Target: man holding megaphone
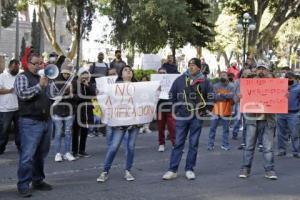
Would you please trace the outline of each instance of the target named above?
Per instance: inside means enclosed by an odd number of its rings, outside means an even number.
[[[39,55],[33,54],[29,57],[28,64],[29,62],[29,70],[17,75],[15,83],[15,88],[18,98],[20,119],[19,120],[19,125],[21,141],[21,147],[18,174],[18,191],[21,197],[30,197],[31,194],[29,186],[32,181],[32,188],[36,190],[44,190],[42,191],[52,190],[52,186],[44,182],[45,177],[44,168],[44,160],[49,152],[51,135],[48,129],[48,121],[50,118],[50,108],[51,104],[50,97],[50,86],[53,82],[49,82],[49,78],[45,72],[45,76],[40,76],[39,72],[41,69],[41,59]],[[52,74],[51,78],[54,77],[55,73]]]

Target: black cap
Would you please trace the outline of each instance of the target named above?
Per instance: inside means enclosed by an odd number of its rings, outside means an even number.
[[[58,54],[55,52],[53,52],[49,54],[49,57],[58,57]]]
[[[287,79],[292,78],[296,78],[297,77],[296,74],[295,74],[292,72],[288,72],[285,74],[285,78],[289,78]]]
[[[201,68],[202,67],[201,62],[201,60],[197,58],[193,58],[187,63],[190,64],[194,64],[198,67]]]

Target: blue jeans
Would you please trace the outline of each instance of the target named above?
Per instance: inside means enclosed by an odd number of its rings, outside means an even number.
[[[288,140],[288,135],[291,134],[292,145],[293,149],[293,153],[299,153],[300,151],[300,142],[299,138],[300,124],[299,117],[297,113],[291,113],[289,114],[278,114],[277,117],[278,138],[278,148],[280,152],[286,152],[286,144]]]
[[[246,118],[245,120],[243,113],[242,115],[242,122],[243,126],[242,135],[242,144],[246,144],[246,134],[247,130],[246,127],[247,129],[246,122]]]
[[[61,117],[54,115],[52,119],[54,123],[55,129],[55,137],[54,139],[55,153],[61,153],[61,145],[62,133],[64,127],[64,153],[72,152],[71,151],[72,132],[74,117],[75,116]]]
[[[246,145],[243,155],[243,163],[242,168],[244,168],[251,169],[256,145],[256,142],[258,138],[258,133],[257,129],[262,129],[260,128],[265,127],[263,132],[262,135],[262,143],[264,147],[263,153],[264,161],[264,167],[266,171],[274,170],[274,159],[273,146],[275,130],[275,126],[268,125],[266,120],[259,120],[254,124],[247,124]]]
[[[261,126],[256,130],[258,135],[257,138],[258,136],[258,144],[256,145],[263,145],[263,134],[265,130],[265,127],[263,126]]]
[[[192,171],[196,164],[197,155],[198,149],[199,138],[201,133],[202,125],[202,121],[194,117],[194,118],[187,120],[176,120],[176,139],[174,147],[171,154],[169,171],[176,172],[177,172],[182,157],[184,146],[185,146],[185,142],[188,135],[189,133],[189,149],[187,155],[185,170],[187,171],[191,170]]]
[[[18,189],[29,189],[30,182],[39,182],[45,179],[44,168],[44,160],[49,152],[50,146],[51,136],[48,130],[48,121],[39,121],[27,118],[19,118],[19,128],[21,140],[21,147],[19,163],[18,174]]]
[[[111,145],[112,141],[112,135],[113,127],[107,126],[106,124],[106,142],[108,147]]]
[[[135,127],[132,128],[128,130],[126,129],[122,129],[119,127],[110,127],[112,131],[111,134],[110,138],[111,140],[109,145],[108,148],[104,162],[104,172],[109,172],[110,169],[113,161],[116,155],[124,137],[126,133],[127,132],[128,132],[128,136],[126,152],[126,158],[127,156],[125,170],[126,170],[130,171],[132,167],[134,158],[135,144],[139,128]]]
[[[233,133],[232,131],[233,137],[237,137],[239,132],[240,127],[242,123],[242,115],[240,111],[240,103],[236,103],[234,106],[235,113],[234,115],[235,119],[233,125]]]
[[[222,146],[229,148],[229,120],[219,116],[213,116],[211,122],[210,127],[209,140],[208,145],[209,147],[213,147],[214,145],[216,133],[216,130],[218,126],[219,121],[222,121],[223,123],[223,133]]]
[[[89,129],[89,133],[92,133],[97,132],[98,135],[98,129],[100,128],[96,126],[100,126],[101,122],[101,118],[99,116],[95,116],[94,114],[93,119],[94,125],[97,127],[90,127]]]

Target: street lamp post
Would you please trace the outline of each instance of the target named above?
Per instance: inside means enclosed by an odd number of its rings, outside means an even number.
[[[243,43],[243,68],[245,67],[246,61],[246,49],[247,35],[248,31],[252,31],[256,29],[256,25],[254,20],[253,19],[250,15],[250,14],[246,12],[243,15],[239,21],[237,26],[238,30],[243,31],[244,42]]]

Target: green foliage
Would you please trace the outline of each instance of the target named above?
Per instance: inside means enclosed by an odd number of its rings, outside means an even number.
[[[7,1],[3,0],[5,1],[1,1],[2,5],[2,9],[1,24],[4,28],[8,27],[12,24],[14,20],[17,15],[16,2],[18,1],[14,0],[9,0]]]
[[[207,20],[207,18],[210,13],[208,4],[204,4],[201,0],[146,0],[130,0],[126,1],[118,0],[103,0],[101,1],[100,11],[111,19],[114,28],[112,34],[114,43],[119,46],[123,45],[125,48],[129,46],[136,46],[139,51],[145,53],[155,53],[169,43],[176,48],[181,47],[187,43],[197,46],[206,46],[213,36],[211,28],[213,26]]]
[[[41,30],[41,26],[39,22],[37,22],[36,17],[36,12],[34,9],[33,16],[33,17],[31,25],[32,26],[31,33],[31,46],[34,52],[39,53],[40,53],[40,39],[41,35],[40,30]]]
[[[147,70],[137,69],[139,70],[134,70],[134,74],[135,78],[139,81],[141,81],[144,76],[146,76],[150,78],[151,73],[152,74],[156,74],[158,72],[154,70]]]
[[[67,11],[69,15],[73,20],[68,20],[67,24],[66,25],[67,29],[72,33],[77,32],[73,30],[77,28],[75,24],[78,22],[73,19],[79,19],[81,27],[80,28],[80,38],[83,38],[88,39],[89,33],[91,31],[92,27],[93,18],[95,13],[95,9],[96,7],[93,0],[51,0],[56,2],[56,4],[64,3],[67,9]]]
[[[22,37],[21,48],[20,54],[20,58],[22,58],[24,55],[25,54],[26,42],[24,37]]]
[[[215,41],[209,44],[209,49],[215,52],[228,52],[235,51],[233,52],[241,51],[242,42],[241,38],[241,34],[238,32],[236,24],[237,24],[237,19],[236,15],[230,15],[227,13],[223,11],[219,16],[216,22],[216,26],[215,31],[216,32]]]

